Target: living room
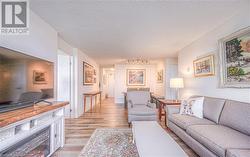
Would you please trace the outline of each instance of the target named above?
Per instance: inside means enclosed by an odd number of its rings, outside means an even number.
[[[27,0],[18,1],[2,0],[1,4],[0,67],[0,156],[19,156],[88,157],[92,156],[149,157],[177,157],[184,156],[197,157],[246,157],[250,156],[250,21],[250,0],[211,0],[203,1],[191,0],[141,1],[133,0],[117,1],[109,0],[105,1]]]

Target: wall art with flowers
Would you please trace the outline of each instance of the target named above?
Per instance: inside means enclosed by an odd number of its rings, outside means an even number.
[[[224,38],[219,41],[220,47],[220,83],[221,87],[227,87],[246,88],[250,88],[250,27],[246,28],[238,31]]]

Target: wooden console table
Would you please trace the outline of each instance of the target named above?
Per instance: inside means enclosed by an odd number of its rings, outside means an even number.
[[[162,99],[158,99],[159,103],[159,111],[158,109],[159,113],[159,120],[161,121],[162,116],[166,114],[164,110],[164,107],[167,105],[180,105],[181,103],[181,101],[177,100],[172,100]],[[161,112],[164,111],[164,113]]]
[[[92,101],[93,97],[95,97],[95,105],[97,101],[97,96],[100,95],[99,97],[100,109],[101,107],[101,93],[103,92],[99,91],[94,91],[96,92],[85,93],[83,94],[84,98],[84,112],[86,112],[86,98],[89,97],[90,97],[90,110],[92,113],[92,106],[93,108]]]

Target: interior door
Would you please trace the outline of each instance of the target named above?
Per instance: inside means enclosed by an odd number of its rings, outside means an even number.
[[[114,72],[112,71],[113,72],[109,72],[108,75],[108,81],[107,79],[108,83],[107,81],[108,87],[108,97],[114,97]]]
[[[58,74],[57,79],[58,77],[57,86],[57,97],[58,101],[67,101],[71,103],[65,107],[65,116],[67,117],[71,117],[72,112],[71,105],[72,107],[71,100],[71,77],[72,73],[71,66],[71,58],[73,58],[69,55],[65,54],[61,52],[61,53],[58,54]]]

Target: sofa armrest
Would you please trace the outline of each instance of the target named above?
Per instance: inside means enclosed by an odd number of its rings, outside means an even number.
[[[168,116],[172,114],[178,114],[180,111],[180,105],[168,105],[166,106],[165,107],[165,125],[168,126]]]
[[[180,111],[180,105],[166,105],[166,106],[165,110],[168,115],[173,114],[179,113]]]
[[[130,100],[128,100],[127,103],[127,107],[129,108],[133,108],[134,105],[132,101]]]

